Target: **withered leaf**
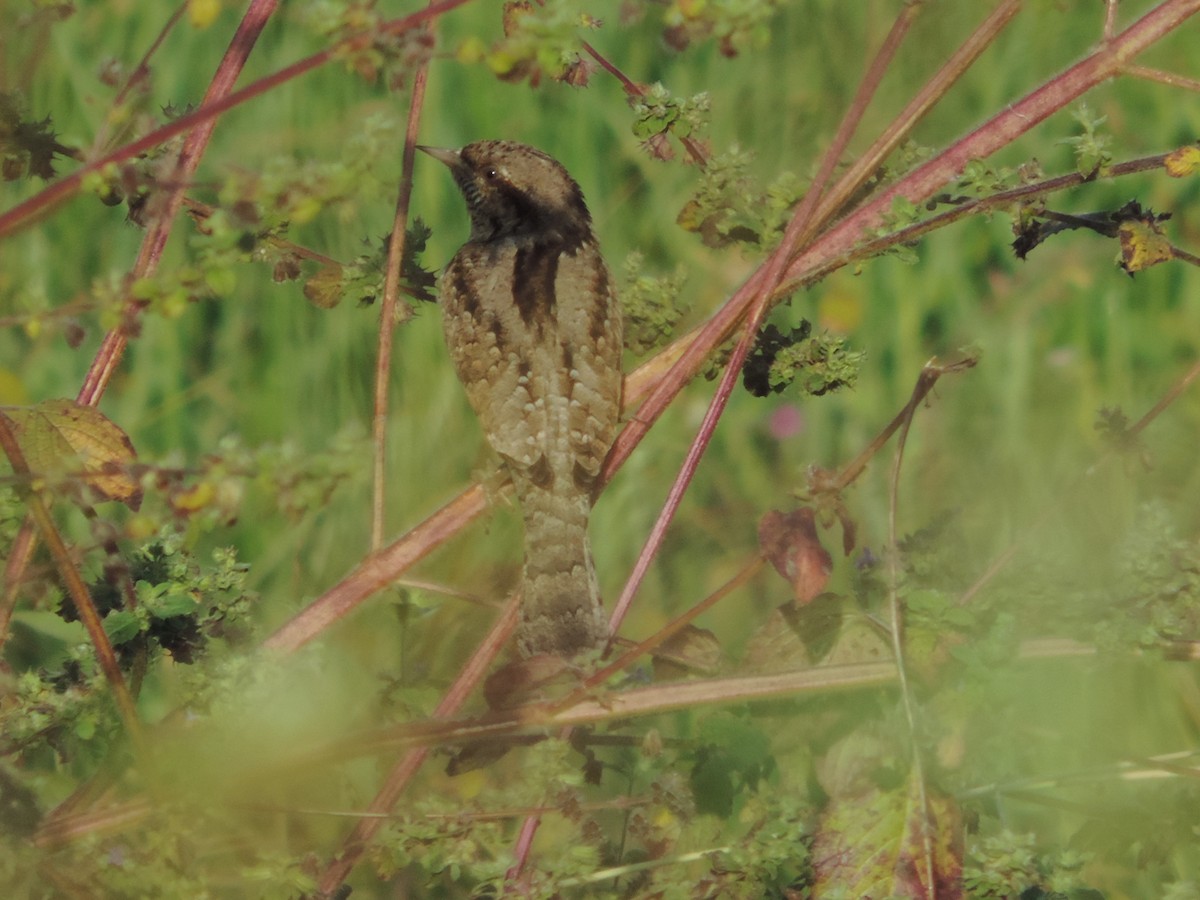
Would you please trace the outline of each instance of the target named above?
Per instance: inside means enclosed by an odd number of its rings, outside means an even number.
[[[665,640],[653,653],[653,662],[656,681],[678,678],[691,672],[710,674],[717,672],[722,652],[720,643],[712,631],[690,625]]]
[[[272,278],[275,283],[282,283],[295,280],[301,275],[300,259],[296,254],[288,252],[281,255],[274,265]]]
[[[16,95],[0,91],[0,171],[0,177],[7,181],[17,180],[26,174],[48,180],[54,177],[54,157],[71,155],[71,149],[59,143],[49,117],[38,121],[27,118]]]
[[[648,154],[650,158],[659,161],[669,161],[674,158],[674,151],[665,132],[659,132],[651,136],[641,143],[642,150]],[[684,216],[683,211],[679,215]]]
[[[1018,258],[1025,259],[1028,253],[1053,234],[1076,229],[1090,230],[1105,237],[1121,238],[1122,227],[1128,223],[1140,223],[1156,230],[1158,224],[1171,218],[1171,213],[1156,214],[1152,209],[1143,208],[1137,200],[1131,200],[1115,210],[1108,210],[1091,213],[1074,214],[1045,209],[1028,220],[1014,226],[1016,238],[1011,245]]]
[[[330,309],[334,307],[341,301],[343,294],[343,271],[341,265],[331,264],[324,266],[306,281],[303,288],[303,292],[306,298],[315,306],[322,309]]]
[[[447,763],[445,771],[447,775],[453,777],[483,768],[495,762],[506,755],[511,746],[511,742],[501,739],[489,741],[474,741],[465,745],[451,756]]]
[[[744,659],[744,666],[750,671],[760,673],[805,669],[817,664],[825,658],[837,642],[844,616],[844,600],[835,594],[825,593],[809,604],[801,605],[791,600],[775,609],[750,639]]]
[[[1200,173],[1200,145],[1189,145],[1180,148],[1167,155],[1164,164],[1167,174],[1171,177],[1179,178],[1194,174]]]
[[[137,460],[136,452],[127,434],[97,409],[66,399],[51,399],[30,407],[11,407],[4,410],[14,426],[17,438],[28,465],[35,474],[54,475],[83,474],[90,486],[106,499],[117,500],[136,510],[140,505],[142,494],[139,483],[131,473],[131,467]]]
[[[1130,221],[1120,224],[1118,235],[1121,247],[1121,268],[1131,275],[1137,272],[1173,258],[1174,253],[1170,243],[1154,219]]]
[[[802,507],[787,513],[773,510],[764,515],[759,525],[758,534],[760,547],[765,557],[791,586],[796,603],[807,604],[825,590],[832,568],[832,558],[821,544],[816,531],[814,511],[808,507]]]
[[[855,615],[849,617],[843,624],[832,648],[820,663],[826,666],[848,665],[883,662],[893,658],[893,651],[886,632],[865,615]]]

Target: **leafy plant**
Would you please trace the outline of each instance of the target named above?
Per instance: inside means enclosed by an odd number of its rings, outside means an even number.
[[[0,444],[9,467],[1,476],[0,880],[10,896],[363,896],[1010,897],[1191,896],[1197,883],[1195,666],[1199,645],[1194,383],[1197,373],[1194,85],[1195,0],[1062,9],[1017,4],[688,2],[601,9],[573,0],[488,5],[447,0],[398,16],[364,0],[253,1],[243,14],[224,3],[187,3],[172,14],[103,3],[6,5],[0,35]],[[444,357],[433,299],[435,269],[464,238],[462,202],[413,162],[416,142],[461,144],[488,131],[542,145],[583,183],[609,261],[620,260],[629,336],[625,426],[606,464],[593,535],[619,641],[594,665],[501,660],[516,619],[514,518]]]

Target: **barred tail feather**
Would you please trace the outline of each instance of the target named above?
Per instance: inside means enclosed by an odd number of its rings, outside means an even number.
[[[571,657],[602,647],[609,637],[608,622],[600,596],[587,533],[591,499],[576,493],[568,496],[526,482],[518,485],[525,527],[525,558],[521,612],[517,638],[519,651],[524,658],[543,654]]]

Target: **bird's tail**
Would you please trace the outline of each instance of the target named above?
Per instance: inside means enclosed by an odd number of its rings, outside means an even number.
[[[609,636],[608,622],[600,595],[587,532],[591,505],[591,498],[573,491],[570,495],[554,491],[553,484],[542,488],[522,479],[517,485],[525,526],[525,558],[523,578],[523,594],[517,638],[519,651],[523,657],[545,654],[569,658],[603,646]]]

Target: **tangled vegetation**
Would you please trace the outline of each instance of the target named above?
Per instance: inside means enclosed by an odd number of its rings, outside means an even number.
[[[406,9],[370,0],[145,3],[27,0],[0,5],[0,540],[0,879],[9,897],[463,897],[1089,898],[1199,896],[1200,473],[1193,448],[1200,425],[1200,163],[1196,0],[1029,5],[942,0],[630,2],[448,0]],[[435,307],[437,271],[462,240],[466,218],[444,174],[413,159],[416,143],[455,146],[489,136],[532,142],[562,160],[583,186],[628,318],[624,428],[605,466],[592,539],[619,641],[585,667],[513,656],[520,521],[447,362]]]

